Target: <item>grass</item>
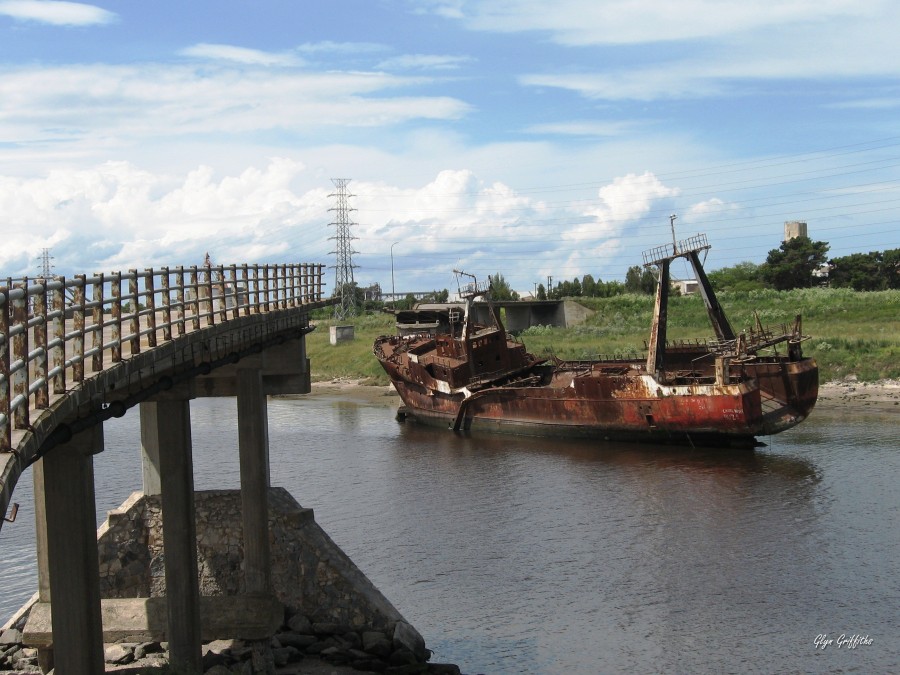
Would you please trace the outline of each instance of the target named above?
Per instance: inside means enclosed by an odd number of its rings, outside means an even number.
[[[854,375],[863,381],[900,378],[900,290],[858,293],[848,289],[814,288],[779,292],[768,290],[720,294],[719,299],[736,332],[755,324],[757,313],[764,326],[774,327],[793,322],[795,314],[803,314],[803,332],[812,338],[804,344],[804,354],[817,358],[822,382]],[[583,359],[630,353],[644,354],[654,303],[653,297],[627,294],[610,298],[583,298],[576,300],[596,312],[582,324],[565,329],[541,326],[528,329],[520,336],[530,351],[539,355],[553,354],[564,359]],[[377,336],[395,333],[393,317],[387,314],[372,314],[342,322],[355,326],[355,341],[331,346],[328,327],[335,324],[333,320],[320,321],[318,329],[306,338],[315,381],[340,377],[361,379],[372,384],[387,384],[388,380],[372,354],[372,344]],[[710,337],[712,333],[702,301],[696,296],[670,298],[668,338],[673,339]]]

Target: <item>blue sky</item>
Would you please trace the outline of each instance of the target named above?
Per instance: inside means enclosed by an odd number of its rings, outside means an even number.
[[[96,272],[161,265],[200,264],[207,250],[215,262],[334,262],[332,178],[351,178],[356,281],[390,287],[392,243],[397,291],[454,288],[453,267],[481,276],[501,272],[521,292],[551,277],[621,279],[643,250],[669,241],[669,215],[675,212],[680,237],[706,231],[713,245],[707,268],[761,261],[780,243],[785,220],[805,220],[812,238],[829,242],[832,256],[900,247],[900,39],[900,4],[892,0],[556,0],[418,0],[179,2],[0,0],[0,276],[35,275],[43,247],[51,250],[56,273]]]

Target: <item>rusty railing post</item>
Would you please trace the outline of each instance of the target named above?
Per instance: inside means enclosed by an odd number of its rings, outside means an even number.
[[[148,339],[148,346],[151,348],[156,347],[158,343],[157,336],[158,327],[156,314],[157,310],[155,283],[155,271],[151,268],[146,268],[143,273],[147,315]]]
[[[28,283],[26,279],[19,283],[15,284],[14,289],[20,291],[12,301],[12,329],[18,331],[12,337],[12,358],[11,369],[16,369],[11,375],[12,395],[11,406],[15,406],[12,412],[12,420],[15,428],[26,428],[30,423],[29,389],[28,338],[27,324],[28,320]]]
[[[59,276],[54,280],[57,284],[52,291],[51,297],[52,317],[49,328],[50,342],[50,361],[51,368],[55,373],[52,379],[54,394],[63,394],[66,390],[66,379],[65,354],[66,346],[65,323],[65,276]]]
[[[43,409],[49,406],[49,389],[47,377],[48,369],[48,351],[47,347],[48,341],[47,308],[47,279],[39,278],[37,286],[41,290],[34,295],[32,314],[33,322],[33,339],[35,350],[34,358],[32,362],[34,366],[34,385],[36,389],[34,393],[34,404],[37,409]]]
[[[129,330],[130,354],[133,355],[140,353],[141,349],[140,342],[140,296],[138,292],[138,273],[136,268],[129,270],[129,305],[130,310],[129,315]]]
[[[189,273],[191,297],[190,307],[192,312],[192,326],[194,330],[199,330],[200,326],[200,300],[199,296],[200,286],[198,282],[198,272],[196,266],[192,266]]]
[[[100,372],[102,369],[103,353],[104,309],[105,281],[104,276],[101,272],[96,278],[93,291],[94,305],[92,313],[92,348],[94,351],[92,358],[92,372]]]
[[[163,341],[169,341],[172,337],[172,325],[170,285],[169,272],[169,267],[162,267],[159,272],[160,278],[160,289],[162,305],[163,327]]]
[[[116,272],[111,275],[111,338],[110,342],[112,359],[113,363],[122,361],[122,313],[121,290],[121,272]]]
[[[84,381],[85,365],[85,323],[86,301],[86,275],[82,274],[74,276],[76,284],[73,291],[73,322],[74,334],[72,355],[73,359],[73,366],[72,377],[75,382],[80,384]]]

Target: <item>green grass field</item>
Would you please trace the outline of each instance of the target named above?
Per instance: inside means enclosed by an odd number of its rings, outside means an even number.
[[[792,322],[797,312],[803,316],[803,332],[812,338],[804,344],[804,353],[818,359],[821,383],[855,374],[862,381],[900,378],[900,290],[859,293],[844,289],[814,288],[780,292],[771,290],[719,294],[719,299],[736,331],[756,324],[755,312],[763,325],[773,327]],[[583,324],[565,329],[545,327],[531,327],[520,336],[530,352],[540,355],[554,354],[564,359],[586,359],[617,354],[636,353],[643,355],[653,309],[653,297],[627,294],[610,298],[581,298],[576,300],[595,312]],[[372,346],[376,336],[395,333],[393,318],[390,314],[371,314],[340,322],[355,326],[355,341],[334,346],[329,343],[329,327],[334,320],[319,321],[317,330],[307,337],[314,381],[342,378],[361,379],[372,384],[387,384],[388,380],[372,354]],[[670,298],[668,339],[712,337],[703,302],[698,296]]]

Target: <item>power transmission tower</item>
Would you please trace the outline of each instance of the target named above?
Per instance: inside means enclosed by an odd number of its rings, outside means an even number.
[[[357,223],[351,222],[350,212],[356,210],[349,207],[348,199],[355,195],[348,194],[347,186],[351,179],[331,179],[337,190],[328,196],[336,198],[336,206],[328,211],[336,211],[335,220],[329,224],[335,226],[336,230],[335,236],[328,238],[336,240],[335,250],[330,253],[336,254],[335,275],[335,293],[340,295],[341,303],[335,306],[335,317],[341,319],[354,314],[356,309],[355,287],[352,258],[352,254],[357,252],[352,249],[351,242],[354,238],[351,233],[351,227]]]
[[[54,258],[50,254],[50,248],[43,248],[41,258],[41,278],[48,279],[52,277],[53,264],[51,262]]]

